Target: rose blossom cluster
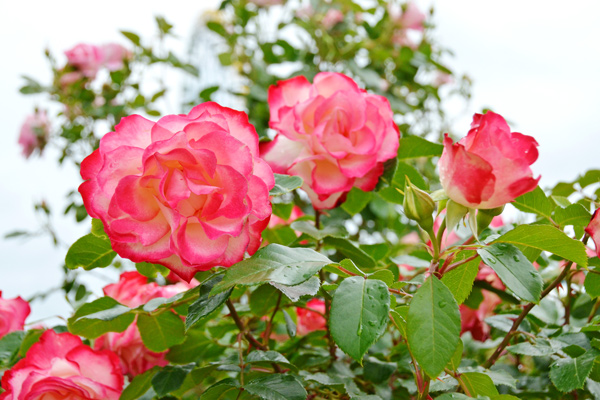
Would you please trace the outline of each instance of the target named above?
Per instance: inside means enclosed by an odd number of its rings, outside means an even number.
[[[347,192],[356,187],[366,191],[374,189],[383,170],[383,162],[396,157],[399,144],[399,130],[393,119],[393,113],[387,99],[378,95],[370,94],[363,90],[350,78],[340,73],[323,72],[316,75],[312,84],[302,75],[279,83],[269,88],[270,127],[278,132],[273,141],[261,146],[261,155],[276,173],[301,176],[304,181],[302,188],[309,196],[315,209],[331,209],[343,201]]]
[[[29,158],[36,149],[41,153],[49,139],[50,131],[50,123],[45,112],[37,110],[34,114],[27,116],[23,124],[22,124],[18,140],[19,145],[22,147],[22,153],[25,158]]]
[[[64,52],[67,58],[68,65],[74,67],[76,71],[63,76],[61,81],[64,85],[84,77],[93,79],[101,68],[105,68],[110,71],[116,71],[122,69],[125,61],[131,57],[131,52],[120,44],[112,43],[99,46],[85,43],[81,43]]]
[[[0,291],[0,338],[11,332],[23,330],[25,321],[31,311],[30,307],[27,301],[23,300],[20,296],[12,299],[6,299],[2,298],[2,291]]]
[[[154,352],[147,349],[143,343],[135,320],[124,332],[109,332],[96,339],[93,347],[97,350],[106,349],[115,353],[119,358],[122,371],[131,378],[144,372],[155,366],[166,366],[168,362],[165,357],[168,351],[160,352]],[[106,286],[103,290],[105,295],[111,297],[130,308],[134,308],[146,303],[152,299],[160,297],[168,298],[191,288],[193,286],[182,282],[171,285],[161,286],[154,282],[149,283],[147,278],[136,271],[122,273],[118,283]]]
[[[79,189],[90,217],[101,219],[114,249],[118,254],[135,262],[149,262],[163,264],[189,283],[196,272],[207,270],[215,266],[227,267],[242,260],[246,252],[253,254],[260,246],[262,232],[268,224],[271,213],[269,190],[275,185],[273,173],[267,163],[259,158],[258,137],[246,114],[208,102],[195,107],[186,115],[168,115],[155,123],[137,115],[123,118],[116,128],[101,139],[99,148],[81,163],[81,174],[85,181]]]

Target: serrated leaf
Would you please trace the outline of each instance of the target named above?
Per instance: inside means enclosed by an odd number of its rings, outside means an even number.
[[[519,354],[523,355],[532,356],[542,357],[551,355],[557,352],[561,349],[567,345],[559,341],[548,339],[539,338],[533,344],[528,342],[524,342],[514,345],[506,347],[508,351],[514,354]]]
[[[466,390],[470,396],[474,397],[479,396],[490,396],[499,395],[498,391],[493,382],[491,378],[486,375],[482,373],[476,372],[468,372],[460,375],[460,378],[464,385]]]
[[[117,253],[112,250],[110,241],[106,238],[100,237],[90,233],[77,240],[69,249],[66,256],[65,261],[67,268],[74,269],[81,267],[87,270],[106,267],[111,264]]]
[[[333,263],[328,258],[313,250],[306,248],[291,248],[275,244],[271,244],[256,252],[251,258],[242,261],[228,268],[222,281],[212,289],[211,294],[215,294],[233,288],[236,284],[245,285],[253,285],[270,282],[293,286],[306,281],[326,265]]]
[[[349,213],[347,214],[354,215],[362,211],[371,200],[373,196],[373,192],[365,192],[360,189],[353,187],[347,195],[345,202],[340,207]]]
[[[228,392],[233,390],[238,391],[239,384],[238,381],[232,378],[226,378],[212,385],[205,390],[199,398],[199,400],[215,400],[222,399],[222,395]]]
[[[287,297],[294,302],[298,301],[302,296],[308,295],[312,296],[316,295],[320,287],[320,279],[314,276],[308,280],[304,282],[297,285],[292,286],[275,283],[271,282],[271,285],[278,289]]]
[[[183,383],[187,375],[192,368],[188,366],[173,366],[169,365],[158,371],[151,379],[151,383],[157,395],[160,397],[164,396],[173,391],[177,390]]]
[[[436,277],[430,276],[415,293],[410,303],[407,318],[407,333],[408,343],[413,355],[421,367],[430,377],[435,378],[441,373],[452,358],[460,340],[461,320],[458,305],[449,289]]]
[[[299,221],[295,221],[289,226],[294,230],[308,235],[313,238],[317,240],[321,240],[326,237],[345,238],[348,236],[348,232],[346,230],[343,226],[326,226],[322,229],[317,229],[310,221],[303,220]]]
[[[278,174],[274,174],[275,180],[275,186],[270,190],[269,195],[272,196],[280,196],[290,192],[301,187],[303,183],[302,177]]]
[[[375,260],[365,252],[353,244],[349,241],[345,239],[341,239],[337,238],[328,237],[324,239],[324,243],[329,246],[336,248],[341,254],[350,259],[360,268],[366,268],[364,269],[374,268],[376,264]]]
[[[462,359],[464,347],[462,340],[459,338],[458,346],[457,347],[450,361],[447,366],[449,368],[454,371],[457,371],[460,365]]]
[[[588,225],[591,219],[591,215],[586,208],[581,205],[576,203],[570,205],[565,208],[557,208],[554,213],[554,219],[556,223],[563,227],[571,225],[584,227]]]
[[[127,385],[120,396],[119,400],[134,400],[139,398],[145,394],[149,390],[152,385],[151,382],[153,377],[157,372],[159,368],[155,367],[139,375],[135,376],[131,382]]]
[[[576,358],[565,358],[557,360],[551,367],[550,374],[550,379],[557,389],[564,393],[574,391],[572,390],[583,388],[586,380],[592,369],[595,358],[600,354],[597,350],[592,349]]]
[[[555,207],[550,200],[538,185],[534,190],[523,195],[514,200],[511,204],[519,210],[524,212],[537,214],[547,219],[551,219],[551,214]]]
[[[368,349],[383,333],[387,325],[390,301],[387,286],[379,280],[367,280],[362,277],[354,276],[343,280],[334,294],[331,306],[330,321],[330,329],[332,337],[341,350],[357,361],[362,363],[362,357]]]
[[[305,400],[308,394],[300,382],[292,375],[273,374],[268,376],[255,379],[244,385],[245,391],[266,400]]]
[[[71,333],[91,339],[95,339],[105,333],[110,332],[123,332],[133,321],[135,317],[131,312],[129,308],[122,305],[110,297],[102,297],[90,303],[85,304],[78,309],[75,313],[68,321],[68,328]]]
[[[393,273],[389,270],[379,270],[373,273],[369,274],[368,273],[367,279],[375,279],[383,281],[388,287],[394,284],[396,279],[395,278]]]
[[[401,138],[398,154],[398,160],[402,160],[423,157],[430,157],[441,156],[444,147],[440,144],[430,142],[418,136],[409,136]]]
[[[451,291],[458,304],[462,304],[468,297],[472,290],[473,284],[478,273],[480,260],[478,257],[444,274],[441,280]],[[464,252],[459,253],[460,259],[457,258],[457,262],[468,257],[465,253],[469,254],[472,252]]]
[[[209,315],[214,311],[221,307],[230,296],[233,288],[217,294],[213,296],[209,295],[214,286],[220,282],[223,278],[223,275],[215,275],[207,280],[200,286],[199,293],[199,298],[193,303],[189,307],[185,323],[185,327],[186,331],[193,326],[203,318]]]
[[[297,372],[298,369],[286,358],[279,352],[270,350],[269,351],[253,350],[246,358],[246,363],[263,365],[271,365],[272,363],[276,363],[284,366],[287,368]]]
[[[565,259],[572,261],[582,267],[586,267],[588,258],[583,243],[579,241],[569,238],[565,233],[554,227],[549,225],[521,225],[499,237],[495,242],[501,242],[530,247],[540,250],[547,251]]]
[[[139,314],[137,322],[137,326],[144,345],[150,350],[156,352],[161,352],[166,350],[173,345],[180,344],[185,340],[184,328],[184,324],[180,317],[172,312],[169,311],[156,315]]]
[[[518,248],[510,244],[504,243],[493,243],[487,247],[477,250],[477,251],[484,263],[492,268],[509,289],[522,299],[528,301],[536,303],[539,301],[543,285],[543,281],[537,270],[521,252]]]

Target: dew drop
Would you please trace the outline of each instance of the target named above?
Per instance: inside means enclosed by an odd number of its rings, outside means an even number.
[[[508,247],[507,244],[503,243],[499,243],[497,247],[500,249],[506,249]]]
[[[360,321],[359,324],[357,332],[357,336],[361,336],[363,329],[362,323]]]
[[[497,260],[493,258],[490,258],[488,261],[492,264],[496,264],[497,262]]]
[[[518,255],[514,255],[513,258],[514,261],[516,262],[520,261],[520,257]]]
[[[447,304],[448,303],[444,300],[442,300],[438,302],[438,306],[443,309]]]

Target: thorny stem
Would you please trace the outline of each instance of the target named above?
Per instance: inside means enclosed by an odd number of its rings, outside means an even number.
[[[529,303],[524,308],[519,316],[514,321],[509,331],[506,335],[503,340],[490,357],[483,365],[484,368],[490,368],[497,360],[508,344],[511,338],[521,323],[535,305],[535,303]],[[547,296],[566,276],[568,274],[573,262],[569,261],[565,266],[559,275],[541,294],[540,300]]]
[[[226,305],[230,312],[230,314],[239,330],[244,336],[249,343],[255,347],[261,350],[267,350],[267,347],[262,344],[252,335],[247,331],[230,299],[226,300]]]

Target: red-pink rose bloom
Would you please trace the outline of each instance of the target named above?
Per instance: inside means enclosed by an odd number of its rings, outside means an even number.
[[[327,30],[331,29],[336,25],[344,20],[344,15],[341,11],[337,9],[331,8],[326,13],[321,21],[322,26]]]
[[[302,210],[299,206],[295,205],[294,206],[291,213],[289,219],[285,220],[273,214],[269,222],[268,227],[270,228],[274,228],[278,226],[286,225],[290,224],[300,217],[305,216]]]
[[[131,58],[131,52],[123,46],[119,44],[115,43],[110,43],[101,46],[102,58],[102,65],[110,71],[116,71],[122,69],[124,66],[124,61]]]
[[[155,123],[137,115],[123,118],[116,128],[101,139],[99,149],[82,161],[81,174],[86,181],[79,188],[86,209],[92,217],[101,219],[114,249],[118,254],[135,262],[147,261],[164,265],[189,282],[196,272],[208,270],[215,266],[227,267],[242,260],[246,251],[252,255],[260,246],[262,232],[267,225],[271,214],[269,191],[274,185],[273,173],[268,165],[258,157],[258,137],[246,114],[208,102],[193,108],[188,115],[168,115]]]
[[[592,218],[590,222],[586,228],[585,227],[585,232],[591,237],[595,245],[596,252],[599,258],[600,256],[600,213],[598,208],[594,213]]]
[[[482,294],[484,299],[476,310],[470,308],[464,304],[460,304],[461,322],[461,334],[465,332],[471,332],[473,339],[483,342],[489,338],[490,328],[484,321],[487,317],[494,315],[494,308],[503,301],[495,294],[486,290],[482,290]],[[489,266],[482,265],[476,279],[486,281],[495,288],[501,290],[505,290],[505,286],[493,270]]]
[[[47,330],[41,336],[38,342],[31,346],[25,357],[2,376],[2,388],[7,391],[0,395],[0,400],[118,400],[122,391],[124,382],[117,355],[107,350],[100,351],[94,350],[83,344],[80,338],[67,332],[58,334],[51,330]]]
[[[25,158],[29,158],[33,152],[37,149],[41,152],[45,146],[48,140],[50,132],[50,123],[45,112],[43,111],[36,111],[35,113],[28,116],[21,127],[18,142],[22,148],[22,153]]]
[[[65,52],[69,64],[75,67],[84,74],[87,78],[94,78],[101,67],[104,59],[104,53],[100,46],[93,45],[84,43],[80,43]]]
[[[326,320],[323,315],[326,313],[325,303],[319,299],[313,299],[306,303],[307,308],[296,308],[297,316],[297,332],[300,336],[316,330],[326,330]]]
[[[16,331],[23,330],[25,321],[31,311],[28,302],[19,297],[12,299],[2,299],[2,291],[0,291],[0,338],[11,332]]]
[[[146,348],[141,337],[135,321],[124,332],[110,332],[97,338],[93,347],[98,350],[105,349],[114,352],[119,358],[122,371],[131,378],[144,372],[155,366],[166,366],[169,362],[165,359],[168,351],[160,352],[153,352]],[[182,282],[172,285],[161,286],[154,282],[148,284],[148,279],[136,271],[122,273],[118,283],[108,285],[103,289],[105,295],[111,297],[129,307],[134,308],[146,303],[153,298],[162,297],[169,298],[192,287],[192,285]]]
[[[272,167],[274,172],[300,176],[305,181],[302,187],[307,193],[316,209],[330,209],[343,201],[346,193],[354,187],[367,191],[374,189],[383,170],[383,162],[396,156],[399,143],[399,130],[393,120],[393,114],[388,101],[385,97],[368,93],[360,88],[352,79],[340,73],[323,72],[316,75],[312,85],[302,76],[279,82],[269,89],[268,99],[270,110],[270,127],[279,132],[273,141],[260,147],[262,156]]]
[[[439,162],[440,181],[449,198],[458,203],[470,208],[489,209],[499,207],[532,190],[537,186],[540,177],[534,179],[530,166],[538,157],[537,143],[533,137],[511,131],[503,117],[492,112],[484,114],[475,114],[468,136],[455,143],[446,135],[444,141],[444,150]]]

